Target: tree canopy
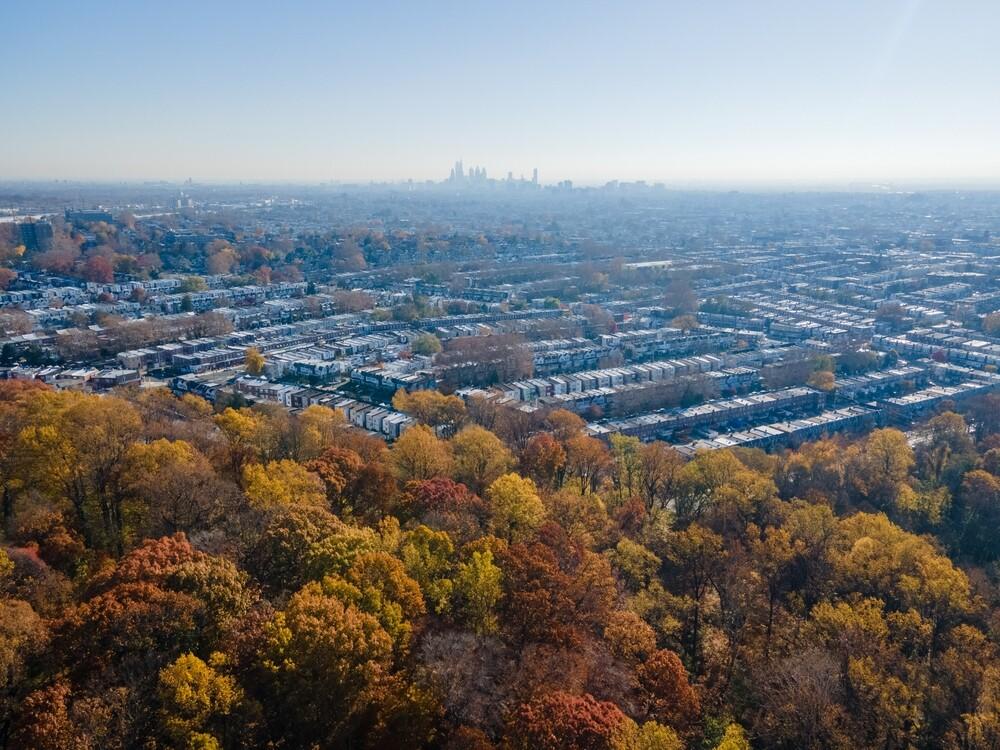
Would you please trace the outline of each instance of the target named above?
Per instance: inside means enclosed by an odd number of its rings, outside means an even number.
[[[774,454],[734,449],[699,454],[687,461],[666,444],[588,437],[578,416],[558,410],[499,430],[496,415],[440,396],[397,395],[420,420],[389,448],[352,429],[337,412],[317,406],[294,413],[271,405],[213,410],[165,392],[125,390],[102,396],[0,381],[0,481],[4,521],[0,563],[0,745],[19,748],[246,747],[606,748],[612,750],[855,748],[990,748],[1000,736],[1000,644],[997,640],[1000,497],[1000,454],[983,405],[972,404],[965,416],[943,411],[918,428],[916,441],[889,427],[855,440],[823,440]]]

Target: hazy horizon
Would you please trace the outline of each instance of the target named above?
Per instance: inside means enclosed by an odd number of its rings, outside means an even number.
[[[571,181],[574,189],[601,189],[614,182],[625,186],[643,182],[647,187],[661,187],[669,193],[706,193],[743,192],[749,194],[790,193],[875,193],[948,192],[977,193],[1000,193],[1000,178],[985,178],[981,180],[926,180],[914,179],[892,180],[796,180],[778,181],[755,180],[679,181],[638,179],[633,181],[613,177],[606,180]],[[153,177],[121,178],[0,178],[0,186],[49,187],[151,187],[160,186],[182,189],[186,187],[223,188],[295,188],[419,189],[429,185],[446,186],[447,180],[431,178],[417,180],[412,178],[339,180],[262,178],[228,179],[169,179]],[[551,180],[539,179],[542,187],[557,187],[560,180],[554,175]]]
[[[442,180],[456,159],[487,168],[490,177],[529,176],[536,166],[543,184],[568,179],[585,186],[616,179],[661,182],[673,188],[781,187],[795,189],[878,184],[984,188],[1000,186],[1000,104],[991,95],[1000,80],[1000,54],[993,38],[1000,11],[993,3],[898,0],[876,4],[851,0],[822,8],[782,0],[755,4],[724,2],[698,7],[675,3],[475,5],[368,3],[361,7],[297,1],[279,9],[258,2],[176,3],[166,8],[107,1],[96,7],[53,1],[45,9],[15,0],[0,7],[0,23],[17,31],[0,52],[8,97],[15,105],[0,142],[0,180],[129,182],[194,180],[209,183],[353,183]]]

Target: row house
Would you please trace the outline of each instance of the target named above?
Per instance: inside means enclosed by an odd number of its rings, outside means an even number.
[[[246,353],[245,349],[239,348],[217,348],[190,354],[179,354],[174,356],[172,360],[173,367],[183,373],[196,373],[233,367],[241,364],[245,361]]]
[[[139,372],[133,369],[109,368],[100,371],[89,380],[93,388],[103,390],[130,385],[137,385],[141,383],[142,378]]]
[[[407,371],[398,367],[394,367],[383,365],[373,365],[355,368],[351,372],[351,380],[374,389],[392,392],[402,389],[409,391],[431,389],[436,388],[437,382],[433,373],[425,370]]]
[[[345,398],[333,402],[328,405],[341,411],[352,425],[377,433],[390,440],[398,438],[408,429],[416,423],[413,418],[385,406],[374,405],[352,399]]]
[[[825,411],[815,416],[794,420],[775,422],[744,430],[715,435],[685,444],[672,447],[685,458],[692,458],[700,452],[738,447],[759,448],[766,450],[799,445],[804,442],[813,441],[841,432],[858,432],[869,429],[879,422],[879,410],[858,406],[850,406],[845,408]]]
[[[752,381],[757,374],[757,370],[747,367],[726,368],[727,358],[710,354],[672,360],[656,361],[604,369],[575,371],[501,385],[497,388],[507,392],[514,401],[530,401],[540,398],[571,394],[642,383],[663,383],[687,376],[725,371],[724,380],[729,381],[724,387],[740,387]]]
[[[782,412],[795,412],[814,411],[822,408],[824,400],[822,394],[811,388],[795,387],[777,391],[757,393],[735,398],[710,401],[699,405],[640,415],[624,420],[616,420],[590,424],[587,429],[590,434],[607,439],[614,433],[638,437],[644,440],[650,440],[679,431],[688,431],[694,428],[758,420],[762,417],[775,416]]]
[[[944,402],[954,402],[959,403],[972,397],[982,395],[1000,390],[1000,375],[987,379],[980,378],[963,382],[953,386],[937,385],[899,397],[886,399],[884,403],[885,415],[888,421],[896,423],[905,423],[933,412]]]
[[[292,404],[291,395],[301,387],[273,382],[263,379],[246,376],[237,378],[233,384],[234,390],[256,400],[262,400],[280,404],[290,408]]]
[[[892,390],[911,385],[923,385],[928,379],[929,374],[926,367],[911,365],[872,372],[850,377],[838,378],[835,383],[835,391],[838,397],[853,399],[863,399],[885,394]]]
[[[987,366],[1000,367],[1000,355],[972,349],[944,347],[929,343],[914,341],[906,337],[895,337],[880,335],[873,337],[872,345],[884,351],[894,350],[900,355],[913,359],[928,357],[938,359],[942,358],[952,363],[981,369]]]

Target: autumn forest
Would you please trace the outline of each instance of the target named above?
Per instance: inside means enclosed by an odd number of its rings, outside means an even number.
[[[960,414],[945,408],[916,431],[882,428],[860,438],[818,441],[775,455],[749,449],[707,452],[687,461],[665,444],[615,436],[608,444],[586,434],[581,418],[562,410],[529,414],[432,392],[399,393],[393,404],[421,421],[390,446],[347,425],[339,412],[315,405],[295,414],[277,406],[221,408],[154,388],[96,396],[14,380],[0,383],[0,486],[4,527],[0,571],[0,744],[10,748],[473,748],[622,750],[856,748],[1000,748],[1000,405],[993,396]]]

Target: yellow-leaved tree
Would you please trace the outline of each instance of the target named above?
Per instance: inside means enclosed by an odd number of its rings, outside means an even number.
[[[523,541],[542,525],[545,519],[545,508],[539,496],[534,482],[515,473],[511,472],[501,476],[491,483],[486,492],[486,496],[491,514],[491,527],[496,536],[511,542]]]
[[[296,505],[303,506],[326,506],[326,494],[324,484],[318,476],[295,461],[284,459],[263,464],[247,464],[243,470],[243,478],[244,490],[251,506],[259,510],[265,510]]]

